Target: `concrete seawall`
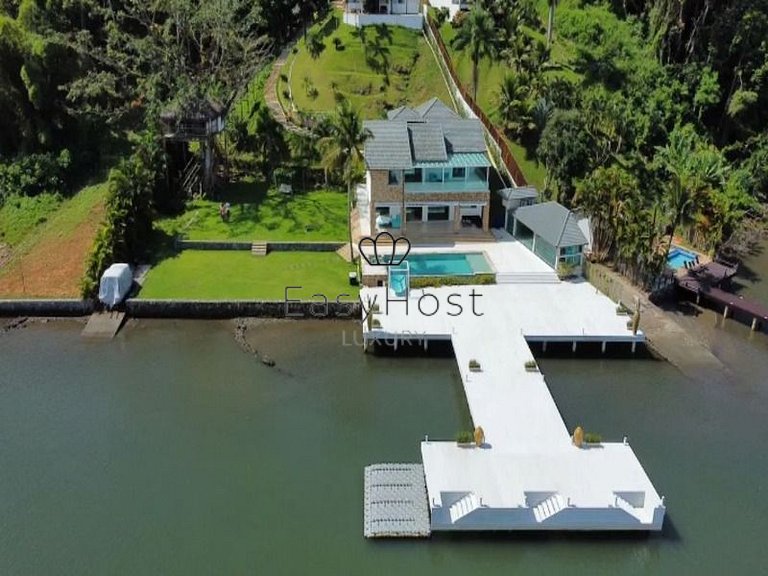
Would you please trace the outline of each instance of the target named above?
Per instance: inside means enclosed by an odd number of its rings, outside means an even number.
[[[210,301],[188,300],[152,300],[130,299],[116,309],[125,311],[129,317],[150,319],[155,318],[202,319],[226,319],[242,317],[302,319],[360,319],[362,311],[360,303],[356,301],[342,303],[330,302],[326,305],[319,302],[291,302],[287,304],[283,301]],[[0,317],[86,317],[102,307],[94,301],[83,300],[0,300]]]
[[[359,319],[361,315],[361,306],[359,302],[340,303],[330,302],[326,305],[319,302],[291,302],[287,304],[283,301],[209,301],[151,300],[131,299],[124,304],[128,316],[136,318],[220,319],[226,319],[242,317],[270,318],[305,319]]]
[[[95,305],[94,301],[86,300],[72,299],[46,300],[41,299],[39,300],[0,300],[0,317],[20,317],[24,316],[39,317],[78,317],[90,315],[95,309]]]

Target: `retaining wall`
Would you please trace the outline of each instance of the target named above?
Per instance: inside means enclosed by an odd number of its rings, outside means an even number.
[[[51,300],[0,300],[0,317],[19,317],[23,316],[42,317],[77,317],[90,315],[95,309],[95,305],[94,301],[73,299]]]
[[[278,318],[299,319],[360,319],[362,311],[360,303],[356,300],[342,303],[330,302],[326,305],[319,301],[313,302],[253,301],[147,300],[132,299],[125,302],[125,310],[130,317],[141,318],[213,319],[228,319],[242,317]]]
[[[176,240],[176,250],[226,251],[250,251],[252,246],[251,242],[231,241],[204,241]],[[342,242],[267,242],[267,247],[268,251],[305,251],[330,252],[338,250],[344,243]]]

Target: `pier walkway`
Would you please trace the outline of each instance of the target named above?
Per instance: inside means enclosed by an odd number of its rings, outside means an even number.
[[[375,297],[379,308],[377,328],[364,330],[365,339],[385,341],[396,346],[403,341],[451,340],[474,425],[483,427],[486,444],[477,448],[463,448],[455,442],[425,440],[421,447],[433,530],[661,530],[665,507],[628,442],[605,442],[589,447],[575,447],[542,375],[526,366],[533,358],[528,343],[533,342],[599,342],[606,346],[631,346],[644,340],[643,333],[633,334],[627,327],[628,317],[617,315],[615,304],[586,282],[564,282],[555,284],[520,284],[446,287],[410,291],[407,310],[404,302],[387,302],[386,288],[363,289],[362,298]],[[480,363],[480,371],[470,371],[470,360]],[[456,302],[464,307],[455,317],[447,312],[457,313]]]
[[[702,298],[723,307],[723,316],[727,318],[730,313],[740,313],[751,319],[751,330],[757,330],[761,324],[768,322],[768,308],[756,301],[750,300],[721,288],[737,273],[737,266],[726,263],[714,261],[689,271],[684,275],[677,278],[677,283],[680,288],[695,295],[697,304],[701,302]]]

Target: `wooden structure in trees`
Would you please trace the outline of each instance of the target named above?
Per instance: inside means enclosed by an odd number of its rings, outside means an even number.
[[[161,124],[169,166],[169,173],[177,178],[176,182],[171,182],[172,186],[180,187],[189,195],[206,194],[212,191],[214,184],[214,173],[216,158],[216,146],[215,137],[225,129],[226,107],[210,99],[198,99],[181,106],[164,111],[160,116]],[[189,146],[190,142],[200,142],[199,156],[190,153]]]

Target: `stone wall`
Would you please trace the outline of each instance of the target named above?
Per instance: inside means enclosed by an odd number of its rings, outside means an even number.
[[[176,247],[179,250],[219,251],[250,251],[253,243],[247,242],[213,241],[197,241],[177,240]],[[330,252],[338,250],[344,243],[342,242],[267,242],[268,251],[307,251]]]
[[[370,170],[371,180],[371,203],[373,204],[377,202],[402,203],[403,199],[404,188],[403,183],[392,185],[389,184],[389,170]]]
[[[86,300],[67,299],[63,300],[0,300],[0,317],[18,317],[22,316],[43,317],[77,317],[90,315],[95,310],[95,305],[94,301]]]
[[[362,311],[358,300],[341,303],[330,302],[326,305],[320,302],[291,302],[287,304],[283,301],[240,301],[152,300],[132,299],[125,302],[125,310],[130,317],[141,318],[213,319],[228,319],[242,317],[305,319],[360,319]]]

